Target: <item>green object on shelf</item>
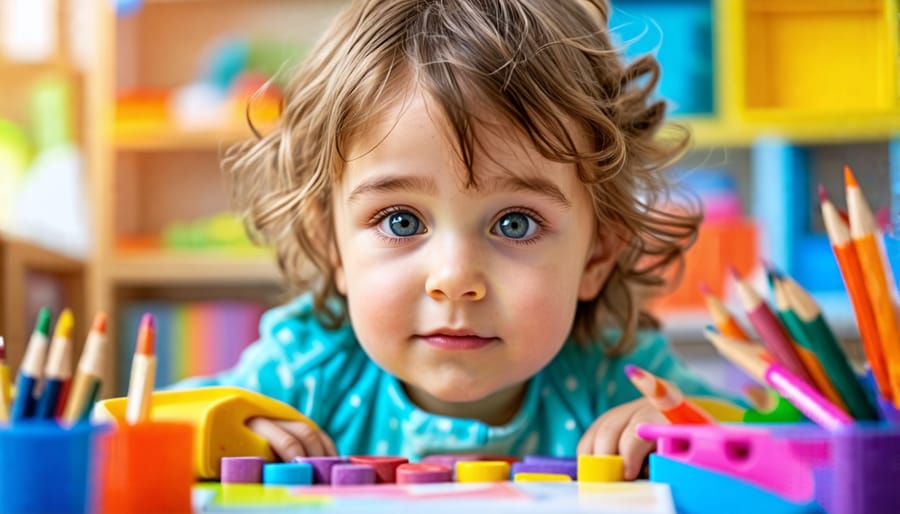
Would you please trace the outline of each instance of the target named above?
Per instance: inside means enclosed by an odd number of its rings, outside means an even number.
[[[255,247],[246,236],[243,226],[238,218],[231,213],[221,213],[210,217],[197,219],[186,222],[181,221],[172,223],[163,232],[163,244],[166,248],[177,249],[216,249],[237,250],[254,249]]]
[[[68,145],[72,142],[71,126],[72,122],[72,102],[70,86],[64,77],[55,75],[44,78],[34,84],[30,97],[30,116],[34,143],[37,151],[42,152],[51,149]]]

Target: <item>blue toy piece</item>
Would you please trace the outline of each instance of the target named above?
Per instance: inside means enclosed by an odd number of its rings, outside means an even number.
[[[822,507],[814,502],[799,504],[788,501],[772,493],[734,477],[686,464],[655,454],[650,454],[650,477],[651,481],[669,484],[676,509],[680,514],[718,514],[722,513],[737,514],[824,514]]]
[[[311,464],[300,462],[292,462],[290,463],[271,463],[263,465],[263,470],[262,483],[266,485],[311,485],[313,481],[313,468]]]

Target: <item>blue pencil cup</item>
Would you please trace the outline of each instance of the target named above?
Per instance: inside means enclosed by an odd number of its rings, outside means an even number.
[[[84,423],[66,429],[51,421],[24,421],[0,428],[0,512],[7,514],[31,513],[60,514],[81,514],[93,511],[91,484],[94,439],[101,428]]]

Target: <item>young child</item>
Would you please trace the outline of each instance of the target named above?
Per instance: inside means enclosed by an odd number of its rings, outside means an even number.
[[[660,73],[650,56],[625,65],[606,28],[610,7],[602,0],[356,0],[340,15],[288,85],[281,122],[268,134],[233,150],[226,161],[236,199],[254,236],[274,245],[289,285],[309,292],[263,316],[260,340],[247,349],[236,367],[213,378],[192,379],[181,386],[239,385],[292,404],[322,427],[322,434],[303,424],[256,418],[249,423],[285,461],[297,455],[355,454],[402,455],[415,460],[432,453],[543,454],[622,454],[627,478],[634,479],[653,444],[636,436],[637,424],[665,420],[629,383],[622,367],[630,362],[675,383],[688,395],[704,395],[712,392],[683,369],[646,311],[640,292],[663,285],[662,271],[680,260],[699,223],[699,215],[660,209],[664,183],[661,170],[686,147],[686,135],[666,142],[656,136],[664,116],[663,103],[649,99]]]

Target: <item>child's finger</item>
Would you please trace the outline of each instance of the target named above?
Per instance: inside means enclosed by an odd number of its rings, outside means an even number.
[[[295,457],[302,456],[307,456],[307,451],[302,441],[293,434],[280,426],[276,422],[265,418],[258,417],[250,419],[246,425],[254,432],[262,437],[267,441],[274,452],[282,461],[289,462]]]
[[[637,422],[633,422],[628,424],[622,432],[618,445],[618,450],[624,461],[624,476],[625,480],[634,480],[640,472],[645,457],[656,447],[654,442],[645,440],[637,435]]]
[[[301,442],[306,452],[306,456],[314,457],[327,456],[327,448],[324,441],[323,434],[321,431],[306,423],[298,421],[278,421],[277,424]]]

